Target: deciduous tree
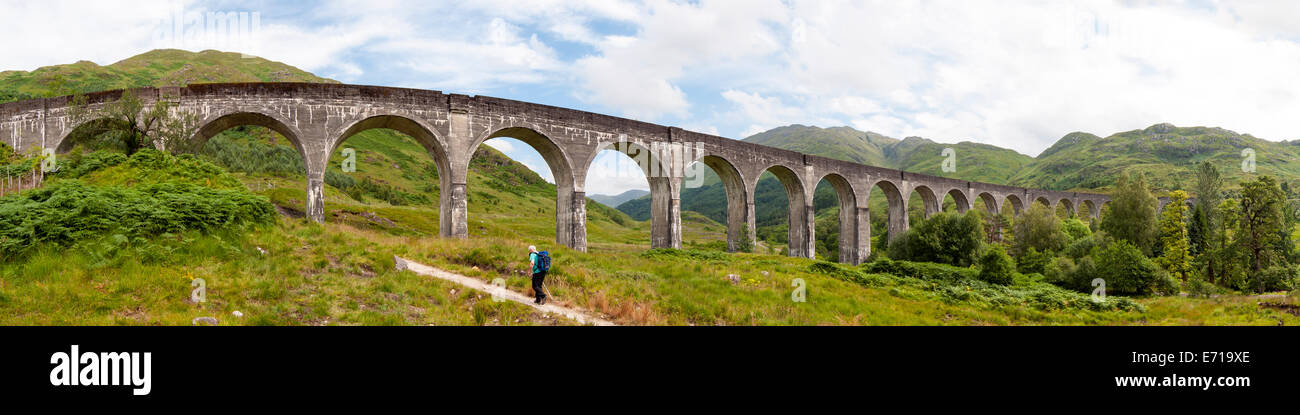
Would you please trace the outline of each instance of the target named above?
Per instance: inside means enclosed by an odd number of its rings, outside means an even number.
[[[1136,174],[1129,176],[1120,176],[1111,200],[1109,212],[1102,218],[1101,229],[1114,238],[1127,241],[1147,255],[1151,255],[1156,235],[1155,229],[1157,200],[1150,192],[1142,175]]]
[[[1260,176],[1255,180],[1242,183],[1239,226],[1237,241],[1243,249],[1248,265],[1253,272],[1259,272],[1273,263],[1277,256],[1276,248],[1280,241],[1281,229],[1284,221],[1282,209],[1284,202],[1284,196],[1275,179],[1270,176]]]
[[[1186,281],[1192,270],[1192,258],[1189,251],[1188,242],[1188,233],[1185,220],[1187,194],[1180,190],[1170,193],[1171,200],[1162,211],[1159,226],[1162,246],[1161,255],[1156,262],[1182,281]]]

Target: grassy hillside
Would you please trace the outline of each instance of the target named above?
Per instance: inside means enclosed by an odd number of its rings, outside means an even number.
[[[32,71],[0,71],[0,102],[143,86],[181,86],[202,83],[237,82],[316,82],[337,83],[282,63],[236,53],[214,51],[210,50],[196,53],[181,50],[167,49],[147,52],[103,67],[87,60],[71,64],[42,67]]]
[[[891,166],[887,156],[891,146],[896,144],[899,140],[870,132],[861,132],[848,127],[823,128],[799,125],[780,127],[748,137],[744,140],[753,143],[792,150],[808,154],[834,156],[834,158],[877,166]]]
[[[1233,188],[1250,174],[1242,171],[1243,150],[1250,149],[1255,152],[1257,173],[1276,176],[1283,182],[1294,182],[1300,179],[1300,142],[1274,142],[1220,128],[1194,127],[1178,127],[1168,124],[1158,124],[1144,129],[1117,133],[1104,138],[1085,133],[1068,134],[1047,150],[1026,168],[1010,179],[1016,185],[1062,190],[1079,189],[1099,189],[1111,186],[1120,175],[1138,171],[1145,174],[1154,188],[1164,190],[1191,190],[1187,186],[1194,181],[1195,166],[1204,161],[1214,163],[1223,174],[1228,187]]]
[[[897,158],[895,168],[906,171],[965,180],[993,183],[1005,183],[1012,177],[1034,161],[1032,157],[1010,150],[991,145],[971,142],[961,142],[956,144],[922,143]],[[942,168],[945,158],[942,154],[946,148],[953,148],[955,156],[955,172],[944,172]]]

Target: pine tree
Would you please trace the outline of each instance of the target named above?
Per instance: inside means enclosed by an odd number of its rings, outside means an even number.
[[[1218,170],[1210,162],[1205,161],[1198,167],[1197,174],[1196,190],[1197,200],[1196,207],[1201,213],[1203,217],[1199,221],[1193,216],[1193,224],[1201,229],[1200,242],[1193,241],[1192,250],[1198,257],[1198,263],[1202,264],[1207,278],[1212,284],[1216,279],[1219,266],[1214,250],[1213,245],[1226,245],[1226,233],[1221,231],[1224,227],[1220,226],[1222,221],[1219,206],[1223,201],[1223,180]]]
[[[1187,193],[1178,189],[1170,194],[1171,199],[1162,212],[1159,225],[1162,247],[1162,253],[1156,262],[1182,281],[1186,281],[1192,270],[1191,263],[1192,258],[1189,251],[1188,233],[1185,220]]]
[[[1202,204],[1197,203],[1192,210],[1192,214],[1187,226],[1187,230],[1189,247],[1189,252],[1198,262],[1202,262],[1209,252],[1209,239],[1207,236],[1212,230],[1206,220],[1206,216]]]

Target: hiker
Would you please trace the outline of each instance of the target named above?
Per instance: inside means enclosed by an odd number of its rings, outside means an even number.
[[[529,259],[532,275],[532,287],[535,293],[536,298],[535,303],[540,305],[545,304],[547,300],[547,296],[544,289],[544,279],[550,267],[550,258],[549,253],[545,251],[539,252],[536,247],[529,245]]]

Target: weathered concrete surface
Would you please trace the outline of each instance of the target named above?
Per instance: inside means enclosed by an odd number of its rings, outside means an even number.
[[[391,128],[413,137],[424,146],[440,170],[440,235],[447,237],[468,237],[468,170],[471,157],[484,141],[498,137],[515,137],[536,149],[547,162],[557,184],[556,243],[580,250],[586,250],[585,186],[588,172],[595,157],[602,150],[616,150],[636,159],[649,178],[652,195],[652,246],[681,247],[680,194],[691,165],[697,161],[716,171],[727,191],[728,247],[735,251],[746,238],[752,244],[756,235],[754,190],[763,171],[778,176],[789,199],[789,255],[815,257],[813,191],[823,178],[830,182],[840,199],[840,260],[858,264],[870,255],[869,192],[880,187],[888,201],[890,240],[908,230],[907,205],[912,192],[920,194],[927,216],[939,211],[944,196],[952,196],[961,212],[971,208],[977,198],[995,213],[1009,200],[1017,214],[1034,201],[1067,207],[1072,212],[1085,205],[1093,217],[1110,198],[1106,195],[1040,190],[945,178],[857,164],[627,119],[550,106],[481,96],[475,97],[433,91],[371,86],[297,83],[235,83],[135,89],[147,106],[160,99],[175,102],[175,111],[194,113],[201,121],[195,139],[203,141],[235,125],[258,125],[277,131],[293,143],[306,162],[308,184],[307,217],[323,222],[323,177],[330,154],[348,137],[371,128]],[[65,137],[89,120],[73,120],[68,113],[70,96],[0,104],[0,138],[22,152],[36,147],[66,150]],[[92,113],[122,95],[120,90],[87,95]]]

